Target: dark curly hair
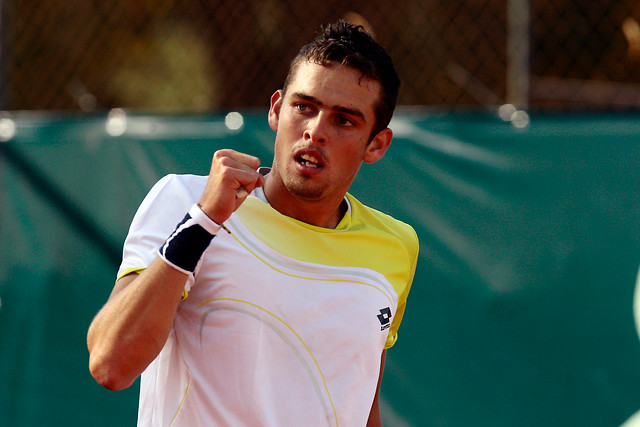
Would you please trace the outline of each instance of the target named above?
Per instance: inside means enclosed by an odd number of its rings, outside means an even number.
[[[361,78],[365,77],[379,82],[382,87],[382,96],[375,108],[376,116],[372,137],[388,126],[396,106],[400,85],[400,81],[392,61],[385,49],[361,26],[351,24],[343,20],[339,20],[335,23],[324,27],[312,42],[302,47],[291,63],[283,88],[285,94],[289,84],[299,65],[302,61],[308,61],[323,65],[333,62],[353,68],[361,72]]]

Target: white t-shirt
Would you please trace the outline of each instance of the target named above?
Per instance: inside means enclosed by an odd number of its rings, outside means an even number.
[[[347,194],[350,210],[335,229],[327,229],[306,224],[280,214],[258,197],[250,196],[226,222],[211,243],[185,286],[188,296],[180,303],[169,338],[161,352],[142,374],[138,425],[144,426],[365,426],[376,389],[382,350],[395,342],[415,268],[418,251],[417,237],[411,227],[363,205]],[[158,182],[143,201],[133,221],[124,248],[124,257],[118,276],[145,268],[156,256],[158,249],[204,190],[207,177],[191,175],[169,175]]]

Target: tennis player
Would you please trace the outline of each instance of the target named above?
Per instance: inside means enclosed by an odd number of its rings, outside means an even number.
[[[361,28],[341,21],[325,28],[313,42],[303,47],[293,62],[283,88],[272,95],[267,122],[276,133],[273,166],[261,169],[258,158],[229,149],[215,152],[209,176],[171,175],[162,178],[144,199],[133,220],[124,245],[123,258],[113,292],[88,329],[89,369],[98,383],[113,391],[128,387],[141,375],[138,426],[349,426],[381,425],[378,398],[386,350],[395,344],[418,256],[418,240],[412,227],[364,205],[347,192],[362,163],[374,163],[384,156],[392,141],[392,132],[388,127],[396,103],[400,82],[390,58],[381,46]]]

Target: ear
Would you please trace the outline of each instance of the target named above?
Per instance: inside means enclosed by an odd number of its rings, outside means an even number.
[[[270,127],[273,131],[277,132],[279,120],[280,110],[282,102],[284,96],[282,90],[278,90],[271,96],[270,103],[270,107],[268,115],[268,122]]]
[[[393,137],[393,133],[391,129],[387,128],[378,133],[372,140],[366,148],[363,158],[363,161],[367,163],[373,163],[379,160],[383,157],[390,145]]]

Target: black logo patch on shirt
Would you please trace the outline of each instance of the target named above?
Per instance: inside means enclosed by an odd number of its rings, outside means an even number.
[[[383,331],[389,328],[391,324],[390,320],[392,316],[391,311],[389,307],[385,307],[387,308],[380,309],[380,314],[377,315],[378,320],[380,321],[381,327],[381,331]]]

